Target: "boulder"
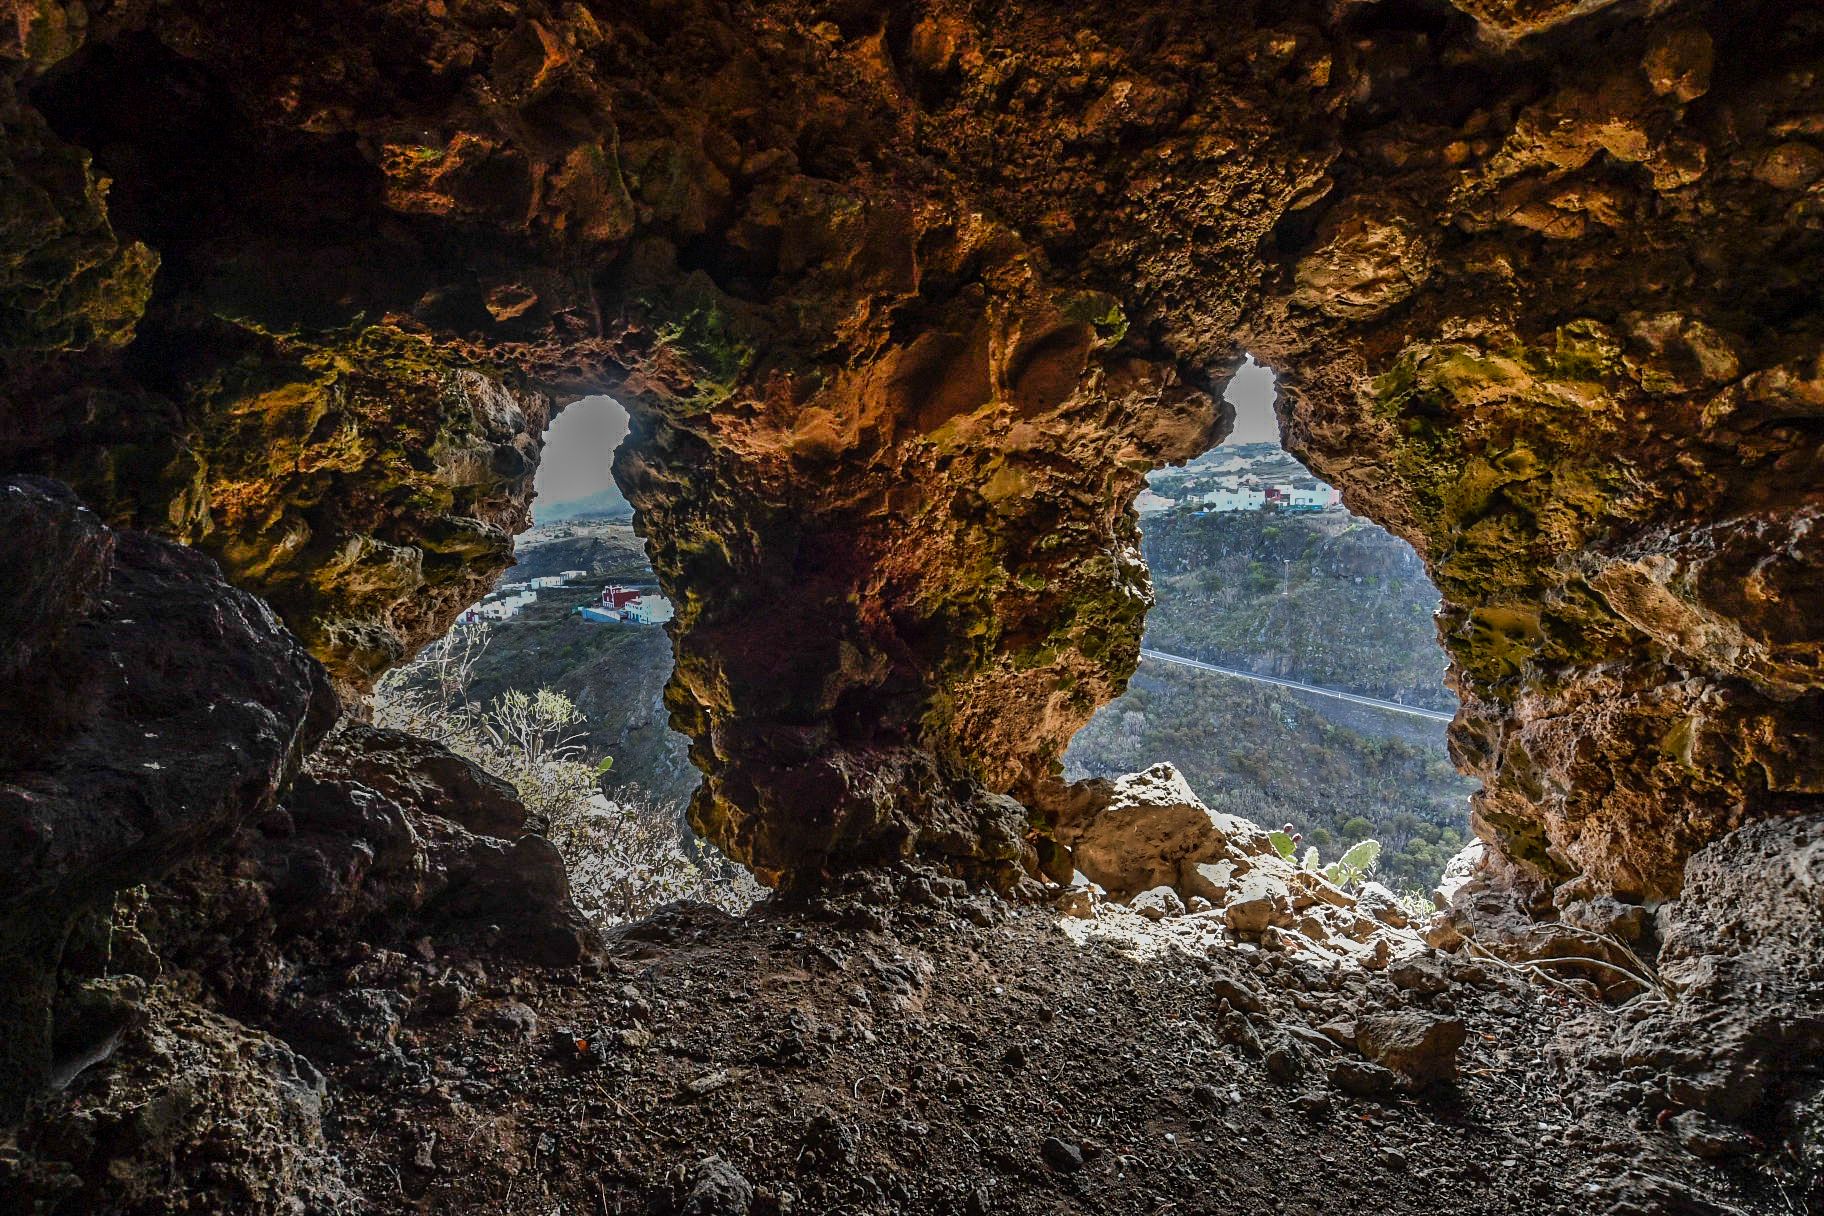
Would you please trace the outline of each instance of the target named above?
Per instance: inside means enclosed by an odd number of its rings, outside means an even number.
[[[1424,995],[1435,995],[1444,991],[1449,985],[1449,978],[1435,960],[1421,955],[1411,955],[1390,964],[1386,971],[1387,977],[1399,989]]]
[[[1252,871],[1243,877],[1231,893],[1224,912],[1226,922],[1238,935],[1259,934],[1270,926],[1293,924],[1290,893],[1287,881],[1263,868]]]
[[[1356,1025],[1356,1045],[1368,1059],[1394,1072],[1412,1089],[1421,1089],[1440,1083],[1454,1082],[1457,1076],[1457,1054],[1467,1035],[1466,1025],[1458,1018],[1437,1016],[1415,1009],[1368,1014],[1358,1019]]]
[[[1684,1147],[1702,1156],[1726,1156],[1738,1151],[1740,1130],[1790,1145],[1824,1145],[1824,1039],[1824,952],[1817,929],[1824,920],[1824,814],[1751,823],[1696,852],[1688,864],[1681,898],[1659,909],[1658,979],[1677,999],[1636,1003],[1639,1016],[1615,1023],[1603,1034],[1562,1035],[1556,1049],[1582,1067],[1623,1075],[1646,1066],[1659,1072],[1649,1096],[1650,1106],[1697,1115],[1672,1127]]]
[[[1214,861],[1184,862],[1181,868],[1179,888],[1192,898],[1204,898],[1215,908],[1225,904],[1241,873],[1236,861],[1224,858]]]
[[[1471,840],[1446,863],[1438,884],[1432,894],[1433,905],[1441,910],[1449,908],[1456,895],[1478,872],[1487,854],[1487,846],[1480,840]]]
[[[17,1156],[0,1154],[0,1190],[23,1205],[21,1209],[149,1213],[172,1211],[175,1196],[193,1210],[273,1216],[306,1211],[349,1211],[369,1208],[352,1190],[322,1122],[328,1102],[326,1080],[313,1065],[282,1041],[160,989],[146,1002],[143,1023],[125,1033],[113,1055],[95,1066],[65,1101],[22,1127]]]
[[[1135,895],[1129,902],[1129,906],[1146,918],[1154,921],[1185,914],[1186,907],[1173,887],[1162,885]]]
[[[1366,882],[1356,895],[1356,907],[1358,911],[1369,916],[1382,923],[1397,928],[1406,928],[1411,921],[1392,891],[1378,882]]]
[[[313,754],[280,807],[213,857],[202,859],[176,874],[157,897],[167,911],[159,947],[172,961],[195,966],[240,1000],[269,1003],[290,965],[334,955],[355,940],[391,947],[426,935],[487,937],[489,946],[546,965],[573,965],[590,949],[593,937],[571,897],[564,861],[548,840],[530,834],[506,839],[469,830],[462,822],[490,823],[515,832],[527,814],[511,787],[440,744],[350,721]]]
[[[1060,828],[1060,839],[1073,847],[1077,867],[1119,899],[1161,886],[1178,887],[1185,866],[1227,858],[1242,858],[1273,852],[1266,830],[1246,820],[1211,810],[1202,804],[1179,772],[1170,764],[1159,764],[1139,773],[1124,775],[1110,783],[1102,806],[1090,809],[1083,822]],[[1186,891],[1220,902],[1208,889]]]
[[[439,743],[403,731],[353,724],[324,741],[310,767],[318,772],[334,768],[344,780],[358,783],[406,811],[440,816],[476,834],[511,839],[525,832],[527,811],[512,784],[488,772]]]
[[[0,700],[15,725],[0,755],[0,870],[11,877],[0,903],[0,1008],[9,1031],[0,1041],[0,1122],[12,1117],[51,1074],[49,991],[68,928],[83,911],[110,906],[115,890],[153,880],[269,808],[301,758],[332,723],[337,707],[325,674],[261,600],[225,584],[214,562],[194,551],[137,533],[108,529],[63,488],[40,478],[10,478],[0,488],[0,527],[32,543],[9,553],[0,575]]]

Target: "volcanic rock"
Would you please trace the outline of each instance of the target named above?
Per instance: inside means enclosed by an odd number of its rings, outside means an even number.
[[[1455,1080],[1457,1075],[1457,1054],[1467,1034],[1466,1025],[1459,1019],[1434,1015],[1410,1008],[1361,1016],[1356,1022],[1356,1044],[1367,1058],[1399,1075],[1406,1084],[1417,1089]]]
[[[1263,828],[1245,820],[1211,810],[1198,799],[1175,767],[1162,763],[1142,772],[1119,777],[1097,796],[1098,805],[1082,813],[1082,823],[1061,825],[1060,839],[1072,845],[1076,867],[1119,899],[1161,886],[1178,887],[1184,866],[1214,861],[1236,854],[1246,858],[1272,852]]]
[[[82,911],[110,906],[115,890],[152,879],[269,806],[305,750],[325,731],[336,706],[322,671],[259,599],[225,585],[214,563],[194,552],[141,534],[104,529],[66,490],[35,479],[11,479],[0,487],[0,508],[19,533],[45,547],[20,554],[26,565],[0,587],[1,615],[20,630],[4,638],[7,704],[56,707],[47,717],[26,716],[0,762],[0,864],[14,879],[0,899],[0,1000],[12,1031],[4,1036],[0,1120],[17,1114],[23,1098],[50,1077],[49,985],[69,927]],[[46,603],[15,605],[15,597],[46,596]]]
[[[173,1195],[216,1210],[276,1216],[310,1206],[332,1211],[356,1201],[335,1151],[326,1143],[323,1118],[328,1101],[324,1076],[283,1042],[160,990],[146,1006],[146,1019],[62,1106],[27,1127],[21,1146],[36,1159],[23,1176],[7,1177],[9,1162],[0,1160],[0,1182],[14,1198],[76,1204],[79,1208],[148,1214],[170,1210]]]

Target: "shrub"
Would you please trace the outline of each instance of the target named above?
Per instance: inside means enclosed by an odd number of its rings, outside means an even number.
[[[374,696],[375,723],[431,738],[514,785],[528,810],[528,827],[552,841],[565,861],[576,903],[600,927],[647,915],[665,903],[689,898],[737,913],[747,910],[763,892],[745,870],[709,853],[687,828],[682,807],[632,788],[609,799],[599,790],[599,778],[611,766],[611,757],[590,762],[581,745],[583,716],[566,696],[550,689],[512,690],[481,705],[469,697],[473,667],[489,642],[486,624],[459,626],[409,664],[381,679]]]

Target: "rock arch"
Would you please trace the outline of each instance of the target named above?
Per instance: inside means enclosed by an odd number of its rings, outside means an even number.
[[[1689,853],[1746,820],[1814,806],[1820,792],[1819,427],[1824,90],[1817,15],[1786,4],[1573,5],[1115,6],[567,4],[139,4],[41,4],[20,15],[6,60],[0,455],[15,468],[62,477],[109,519],[195,544],[271,602],[350,695],[437,632],[508,559],[547,411],[589,390],[612,391],[635,416],[618,472],[679,615],[670,706],[707,778],[693,815],[703,831],[772,881],[790,884],[911,852],[999,883],[1064,863],[1046,828],[1070,803],[1053,776],[1064,743],[1132,671],[1148,590],[1129,505],[1146,470],[1204,449],[1227,428],[1216,390],[1244,347],[1288,369],[1290,443],[1351,504],[1415,544],[1445,597],[1444,638],[1465,707],[1453,734],[1460,762],[1484,779],[1479,825],[1522,872],[1652,900],[1675,894]]]

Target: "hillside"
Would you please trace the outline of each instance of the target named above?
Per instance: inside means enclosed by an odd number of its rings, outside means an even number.
[[[632,515],[632,508],[616,487],[611,487],[585,497],[546,505],[542,500],[535,500],[532,510],[535,525],[540,527],[573,519],[612,520],[630,520]]]
[[[1438,598],[1413,550],[1385,531],[1340,511],[1311,514],[1259,512],[1208,513],[1173,511],[1146,518],[1143,547],[1156,584],[1158,603],[1147,620],[1147,643],[1153,648],[1223,665],[1447,711],[1456,709],[1455,697],[1441,684],[1445,658],[1437,643],[1432,617]]]
[[[633,532],[629,523],[590,519],[576,519],[534,528],[520,537],[516,545],[514,565],[502,576],[502,582],[517,582],[574,569],[585,570],[593,579],[650,582],[652,577],[642,541]]]
[[[510,690],[554,689],[570,698],[585,717],[582,742],[591,763],[610,756],[615,761],[604,781],[605,786],[638,785],[662,801],[685,804],[697,786],[698,774],[687,758],[687,739],[670,730],[662,693],[672,667],[672,646],[663,628],[587,623],[573,613],[575,606],[591,601],[593,587],[603,581],[652,582],[643,546],[628,524],[580,519],[534,529],[520,538],[514,564],[501,581],[520,582],[569,570],[585,570],[589,577],[572,588],[546,591],[511,619],[486,626],[487,645],[473,666],[470,695],[484,703]]]
[[[1066,759],[1068,777],[1113,776],[1141,770],[1161,760],[1173,763],[1207,805],[1268,825],[1292,824],[1326,861],[1359,840],[1372,837],[1384,845],[1376,877],[1393,889],[1430,889],[1447,861],[1466,841],[1467,798],[1476,785],[1456,772],[1444,748],[1443,725],[1315,698],[1218,674],[1145,661],[1123,697],[1103,709],[1074,739]]]
[[[1384,842],[1382,877],[1394,886],[1427,887],[1464,838],[1467,794],[1475,787],[1455,773],[1445,751],[1443,725],[1148,662],[1120,701],[1104,709],[1074,742],[1066,760],[1072,775],[1114,775],[1170,759],[1210,804],[1272,824],[1293,822],[1325,856],[1370,834]],[[1410,549],[1378,529],[1340,513],[1297,515],[1245,513],[1199,515],[1174,511],[1147,519],[1144,544],[1157,581],[1159,602],[1149,618],[1148,644],[1191,657],[1436,708],[1451,708],[1429,616],[1436,597]],[[570,611],[589,596],[580,590],[547,593],[513,619],[491,626],[489,646],[475,666],[473,692],[486,700],[512,688],[554,688],[572,699],[586,717],[588,756],[615,758],[609,781],[642,785],[666,801],[684,802],[698,783],[682,736],[671,731],[661,698],[673,656],[661,629],[585,624]],[[580,568],[596,580],[650,580],[642,544],[627,524],[573,519],[522,536],[509,582]]]
[[[670,730],[662,694],[672,666],[671,642],[660,627],[586,623],[571,610],[587,596],[547,593],[512,619],[489,626],[489,645],[475,664],[471,694],[484,702],[512,689],[553,689],[570,698],[585,717],[583,745],[591,762],[610,755],[615,762],[606,777],[607,787],[636,783],[663,801],[685,803],[697,786],[698,775],[687,759],[687,739]]]
[[[1169,759],[1210,805],[1268,824],[1292,823],[1326,857],[1371,836],[1385,846],[1377,877],[1395,888],[1428,888],[1467,836],[1467,798],[1476,785],[1456,772],[1447,755],[1445,725],[1147,660],[1123,697],[1103,709],[1074,740],[1065,760],[1069,776],[1113,776]],[[1444,662],[1430,619],[1437,597],[1412,549],[1381,529],[1341,512],[1298,514],[1267,512],[1196,513],[1178,509],[1146,517],[1143,541],[1158,599],[1146,622],[1148,647],[1235,668],[1442,710],[1455,709],[1455,698],[1440,682]]]

